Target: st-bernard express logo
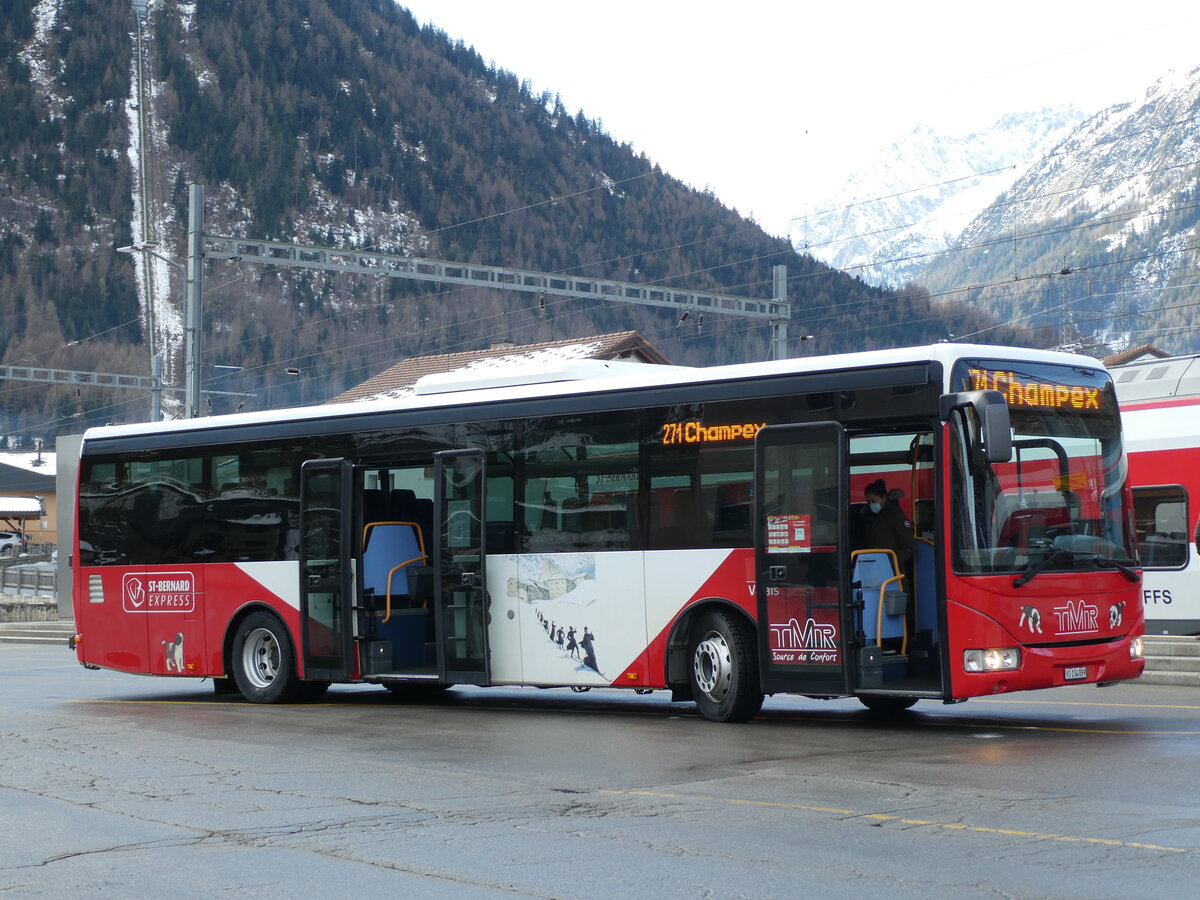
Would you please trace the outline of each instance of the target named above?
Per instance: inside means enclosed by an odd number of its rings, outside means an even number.
[[[151,575],[125,574],[122,583],[123,608],[127,612],[141,613],[174,612],[195,612],[196,597],[194,575],[189,572],[164,572]]]

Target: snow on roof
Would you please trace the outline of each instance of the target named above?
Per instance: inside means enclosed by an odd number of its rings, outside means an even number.
[[[35,498],[0,496],[0,516],[19,518],[38,518],[45,514],[41,501]]]
[[[508,385],[528,385],[621,375],[644,374],[647,364],[628,360],[607,360],[573,357],[560,358],[546,352],[540,352],[485,360],[451,371],[422,376],[413,386],[377,395],[376,399],[389,399],[413,394],[422,395],[498,387]],[[656,369],[685,369],[689,367],[667,367],[657,366]]]
[[[332,403],[372,400],[391,400],[409,398],[423,392],[416,389],[416,382],[432,375],[443,375],[465,383],[496,379],[518,383],[528,383],[523,373],[549,370],[575,360],[620,360],[640,364],[667,365],[669,361],[634,330],[570,339],[562,339],[518,346],[501,343],[486,349],[405,359],[333,399]]]
[[[436,373],[424,376],[418,382],[427,386],[431,383],[444,378],[465,383],[498,380],[502,383],[509,377],[518,379],[518,383],[522,383],[524,373],[549,369],[566,361],[588,359],[601,348],[600,341],[582,341],[578,343],[500,356],[476,359],[459,368],[443,373]],[[391,399],[411,396],[426,391],[418,388],[416,383],[373,394],[369,399]]]
[[[4,465],[41,475],[55,476],[56,470],[56,456],[55,452],[20,451],[0,453],[0,465]]]

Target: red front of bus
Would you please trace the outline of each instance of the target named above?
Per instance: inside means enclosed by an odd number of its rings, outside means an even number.
[[[981,361],[962,364],[956,375],[963,390],[999,390],[1008,402],[1014,452],[1008,461],[989,461],[981,450],[987,439],[971,409],[954,410],[943,436],[945,502],[941,525],[946,541],[946,658],[951,696],[955,699],[1068,684],[1105,683],[1138,677],[1143,672],[1142,642],[1144,619],[1133,532],[1132,502],[1116,401],[1109,375],[1102,369]]]

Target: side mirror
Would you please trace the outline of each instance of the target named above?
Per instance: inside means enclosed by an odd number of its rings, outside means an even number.
[[[990,463],[1010,462],[1013,457],[1011,423],[1008,406],[1001,392],[993,390],[980,390],[941,395],[939,409],[941,421],[948,421],[954,409],[969,407],[974,410],[980,422],[984,458]]]

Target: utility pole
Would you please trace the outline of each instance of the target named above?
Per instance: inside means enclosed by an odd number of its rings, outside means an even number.
[[[787,329],[788,319],[780,317],[771,318],[772,338],[772,352],[771,357],[776,360],[788,358],[788,336]],[[780,309],[787,309],[787,265],[775,265],[773,269],[773,287],[772,304],[777,304]]]
[[[189,215],[187,275],[185,303],[185,418],[195,418],[201,414],[201,360],[203,345],[202,289],[204,245],[204,190],[202,185],[193,182],[189,187]]]
[[[138,154],[137,159],[137,170],[141,240],[134,236],[136,243],[158,245],[150,232],[152,204],[150,196],[151,182],[149,171],[152,150],[148,135],[147,120],[149,113],[150,93],[147,89],[144,44],[146,33],[146,20],[149,13],[147,0],[131,0],[136,26],[136,83],[134,87]],[[139,261],[142,267],[145,290],[146,325],[145,336],[151,359],[159,353],[156,317],[155,284],[152,261],[150,254],[144,254]],[[152,420],[159,421],[161,417],[157,416]]]
[[[163,390],[162,377],[162,365],[163,359],[161,353],[155,353],[151,358],[151,398],[151,421],[155,422],[162,421],[162,394]]]

